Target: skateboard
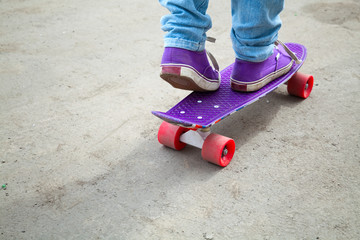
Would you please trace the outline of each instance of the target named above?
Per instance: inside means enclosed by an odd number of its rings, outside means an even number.
[[[282,84],[287,84],[288,94],[305,99],[310,95],[314,81],[313,76],[300,73],[299,70],[306,58],[307,52],[305,46],[295,43],[286,43],[287,47],[302,61],[298,64],[294,63],[290,71],[286,74],[276,79],[257,91],[253,92],[240,92],[232,90],[230,86],[230,77],[233,67],[233,63],[221,71],[221,83],[219,89],[213,92],[193,92],[186,97],[173,107],[166,112],[152,111],[154,115],[163,120],[158,132],[158,141],[165,146],[178,150],[183,149],[187,144],[201,149],[202,158],[207,161],[223,167],[227,166],[233,158],[235,151],[235,143],[233,139],[220,135],[211,132],[211,127],[230,115],[253,103],[276,89]]]

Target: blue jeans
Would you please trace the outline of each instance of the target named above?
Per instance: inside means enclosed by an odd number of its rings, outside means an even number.
[[[254,62],[260,62],[266,60],[273,52],[274,43],[277,39],[279,30],[281,26],[281,21],[279,15],[284,6],[284,0],[232,0],[231,4],[232,22],[231,38],[236,57],[239,59]],[[167,32],[164,38],[165,47],[176,47],[186,49],[193,51],[201,51],[205,49],[206,33],[212,26],[211,18],[206,12],[209,0],[159,0],[160,4],[168,9],[171,14],[161,17],[162,30]]]

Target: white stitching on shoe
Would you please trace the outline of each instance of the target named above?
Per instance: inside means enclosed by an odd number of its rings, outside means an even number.
[[[279,52],[276,56],[276,61],[275,72],[277,70],[278,66],[278,61],[280,57],[280,53]]]

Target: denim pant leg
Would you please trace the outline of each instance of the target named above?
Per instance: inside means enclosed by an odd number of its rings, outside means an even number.
[[[166,32],[164,39],[164,43],[165,47],[176,47],[194,51],[201,51],[205,49],[206,32],[211,28],[212,24],[210,16],[206,14],[209,0],[159,0],[160,4],[168,9],[171,14],[161,17],[162,30]]]
[[[232,0],[232,24],[231,37],[236,58],[243,60],[254,62],[260,62],[266,60],[273,52],[274,43],[277,39],[279,30],[281,26],[281,21],[279,15],[284,6],[284,0]]]

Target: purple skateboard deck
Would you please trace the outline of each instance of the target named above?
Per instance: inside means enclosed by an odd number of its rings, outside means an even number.
[[[217,123],[226,117],[252,103],[274,90],[280,85],[288,81],[299,69],[306,58],[307,55],[305,46],[295,43],[286,43],[289,49],[294,52],[299,59],[303,62],[299,64],[294,63],[290,71],[286,74],[274,80],[259,90],[254,92],[248,92],[250,93],[233,91],[230,86],[230,77],[233,67],[233,63],[221,71],[221,81],[220,88],[214,92],[193,92],[165,113],[164,112],[154,111],[152,113],[161,119],[172,124],[188,128],[192,128],[196,129],[201,128],[207,128]]]

